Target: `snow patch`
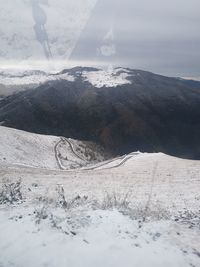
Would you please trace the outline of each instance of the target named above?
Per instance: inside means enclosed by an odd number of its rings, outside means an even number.
[[[64,74],[54,75],[42,73],[38,74],[36,74],[20,76],[13,76],[9,77],[4,75],[0,75],[0,84],[7,85],[5,86],[16,85],[27,85],[38,84],[38,85],[49,81],[64,80],[72,82],[76,79],[71,75],[67,73]]]
[[[98,88],[105,87],[115,87],[126,84],[131,84],[131,81],[127,79],[130,75],[126,72],[121,72],[119,75],[117,70],[108,71],[102,70],[98,70],[100,71],[84,72],[82,73],[82,77],[87,81],[93,85]]]

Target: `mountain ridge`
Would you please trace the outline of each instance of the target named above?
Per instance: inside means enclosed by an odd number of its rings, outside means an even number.
[[[161,152],[177,156],[196,159],[200,159],[200,150],[198,147],[199,142],[200,126],[199,120],[200,116],[200,89],[196,88],[198,83],[188,85],[188,82],[180,79],[166,77],[148,72],[121,68],[108,73],[102,70],[97,71],[93,69],[75,68],[75,70],[67,70],[67,75],[74,75],[74,80],[61,79],[57,79],[53,81],[48,81],[36,88],[27,90],[1,100],[0,105],[0,119],[2,125],[37,133],[59,135],[76,139],[95,141],[107,148],[112,150],[117,154],[123,154],[139,150],[142,152]]]

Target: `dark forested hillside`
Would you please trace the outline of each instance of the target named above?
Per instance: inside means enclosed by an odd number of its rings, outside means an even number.
[[[97,88],[90,83],[82,79],[81,75],[77,75],[77,68],[75,71],[76,78],[74,82],[67,81],[63,80],[46,83],[35,89],[25,91],[6,98],[0,101],[0,121],[2,125],[37,133],[61,135],[78,139],[93,140],[99,142],[117,154],[122,154],[137,150],[151,152],[161,152],[182,157],[200,159],[200,82],[198,87],[198,82],[194,83],[174,78],[169,78],[142,71],[128,70],[131,74],[128,78],[131,84],[124,84],[114,87],[105,87]],[[72,70],[68,70],[72,74]]]

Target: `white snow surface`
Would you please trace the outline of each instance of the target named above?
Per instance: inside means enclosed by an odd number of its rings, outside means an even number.
[[[86,71],[75,73],[74,75],[66,71],[64,74],[58,73],[46,73],[48,72],[34,70],[26,71],[20,70],[22,71],[16,70],[11,72],[10,70],[1,70],[0,73],[0,89],[0,93],[3,95],[7,95],[23,90],[27,90],[31,88],[34,88],[46,82],[51,81],[65,80],[70,82],[74,82],[77,78],[76,76],[77,74],[81,76],[83,80],[89,82],[94,86],[98,88],[107,87],[115,87],[126,84],[131,84],[131,80],[127,78],[135,76],[127,69],[123,68],[109,68],[105,70],[99,69],[95,71]]]
[[[114,69],[113,70],[109,70],[107,71],[103,70],[88,72],[83,72],[82,76],[86,79],[85,80],[89,82],[93,85],[98,88],[105,87],[116,87],[120,85],[129,84],[131,84],[131,81],[127,79],[130,75],[125,71],[118,74],[118,70]]]
[[[75,79],[73,76],[66,73],[66,74],[53,75],[49,74],[42,73],[40,74],[27,75],[23,77],[19,76],[20,77],[13,76],[15,77],[7,77],[2,75],[2,77],[0,74],[0,84],[7,85],[7,86],[12,85],[24,85],[39,84],[37,85],[44,83],[48,81],[63,80],[65,80],[73,82]]]
[[[76,82],[77,77],[82,78],[83,82],[86,81],[88,82],[97,88],[108,87],[116,87],[121,85],[130,84],[134,81],[128,78],[130,77],[132,78],[137,75],[131,73],[128,69],[122,68],[110,69],[104,70],[100,69],[95,71],[84,71],[80,72],[80,71],[72,73],[70,69],[64,73],[52,72],[49,73],[44,71],[32,70],[27,71],[14,69],[10,70],[10,69],[0,69],[0,97],[5,97],[19,92],[36,88],[41,85],[48,82],[63,80],[70,82]]]
[[[3,127],[0,127],[0,248],[0,266],[7,267],[57,266],[62,267],[92,267],[131,266],[152,267],[183,267],[200,266],[200,215],[199,211],[200,203],[200,162],[176,158],[160,153],[149,154],[136,152],[99,163],[93,163],[76,148],[81,147],[79,142],[71,139],[63,140],[62,138],[37,135]],[[20,180],[21,197],[12,204],[8,200],[11,196],[9,189]],[[68,167],[67,161],[75,161],[80,163],[79,167],[73,170]],[[81,157],[90,162],[89,166],[81,167]],[[60,153],[59,161],[62,168],[56,166],[57,158]],[[55,143],[57,153],[54,153]],[[16,165],[17,160],[20,164]]]
[[[194,265],[199,266],[198,256],[192,256],[200,241],[198,231],[192,231],[183,225],[180,227],[174,222],[163,221],[146,223],[140,230],[137,222],[115,210],[111,211],[79,211],[76,215],[71,213],[66,214],[62,211],[56,214],[57,218],[62,218],[59,224],[59,230],[51,226],[51,223],[48,218],[39,224],[35,223],[33,210],[27,209],[16,209],[15,212],[1,211],[0,225],[5,229],[1,232],[0,249],[0,264],[3,266],[15,266],[28,267],[52,266],[91,267],[95,266],[100,267],[123,266],[130,267],[134,266],[153,267],[182,267]],[[71,225],[67,225],[66,215]],[[181,236],[181,240],[177,236],[177,230]],[[192,244],[193,250],[189,248]],[[185,253],[181,250],[188,251]]]
[[[17,130],[5,127],[0,126],[0,164],[7,163],[15,165],[22,165],[35,167],[50,168],[54,169],[58,168],[55,158],[54,147],[59,140],[59,137],[47,136],[39,135]]]
[[[4,164],[11,165],[15,165],[38,168],[51,169],[66,169],[76,168],[87,165],[92,162],[102,161],[104,159],[103,155],[94,149],[97,149],[94,145],[92,146],[94,150],[92,154],[93,158],[91,158],[91,148],[86,147],[89,146],[83,142],[65,138],[61,137],[41,135],[18,130],[0,126],[0,165]]]

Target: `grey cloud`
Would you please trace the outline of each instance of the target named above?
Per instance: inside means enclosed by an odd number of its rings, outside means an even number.
[[[74,1],[70,0],[0,0],[0,19],[2,15],[0,30],[1,39],[0,48],[0,61],[2,62],[8,59],[23,60],[27,58],[39,60],[45,60],[44,53],[41,48],[44,43],[38,44],[36,37],[40,36],[41,28],[48,37],[49,46],[52,52],[52,58],[56,61],[71,62],[104,62],[120,65],[149,70],[159,73],[175,76],[200,76],[200,35],[199,31],[200,27],[200,0],[194,0],[86,0],[78,0]],[[48,3],[48,6],[42,4],[40,8],[46,12],[46,21],[45,28],[34,21],[31,9],[31,2]],[[76,21],[73,25],[73,19],[72,14],[78,17],[80,21],[79,30]],[[92,6],[96,2],[92,11],[87,11],[89,5]],[[79,33],[81,25],[85,25],[80,35]],[[7,14],[12,14],[12,18],[8,18]],[[80,17],[80,13],[88,14]],[[34,24],[36,28],[34,32]]]
[[[87,25],[80,38],[72,55],[72,58],[92,59],[115,62],[140,68],[144,68],[165,74],[172,75],[190,75],[199,76],[200,48],[200,36],[199,32],[200,24],[200,2],[196,0],[187,1],[177,0],[153,0],[149,1],[145,0],[125,0],[121,1],[111,0],[99,0]],[[99,58],[96,54],[96,50],[109,30],[110,24],[113,24],[113,29],[114,33],[113,40],[116,46],[116,54],[114,58],[102,56]],[[114,23],[111,22],[112,15],[114,18]]]

